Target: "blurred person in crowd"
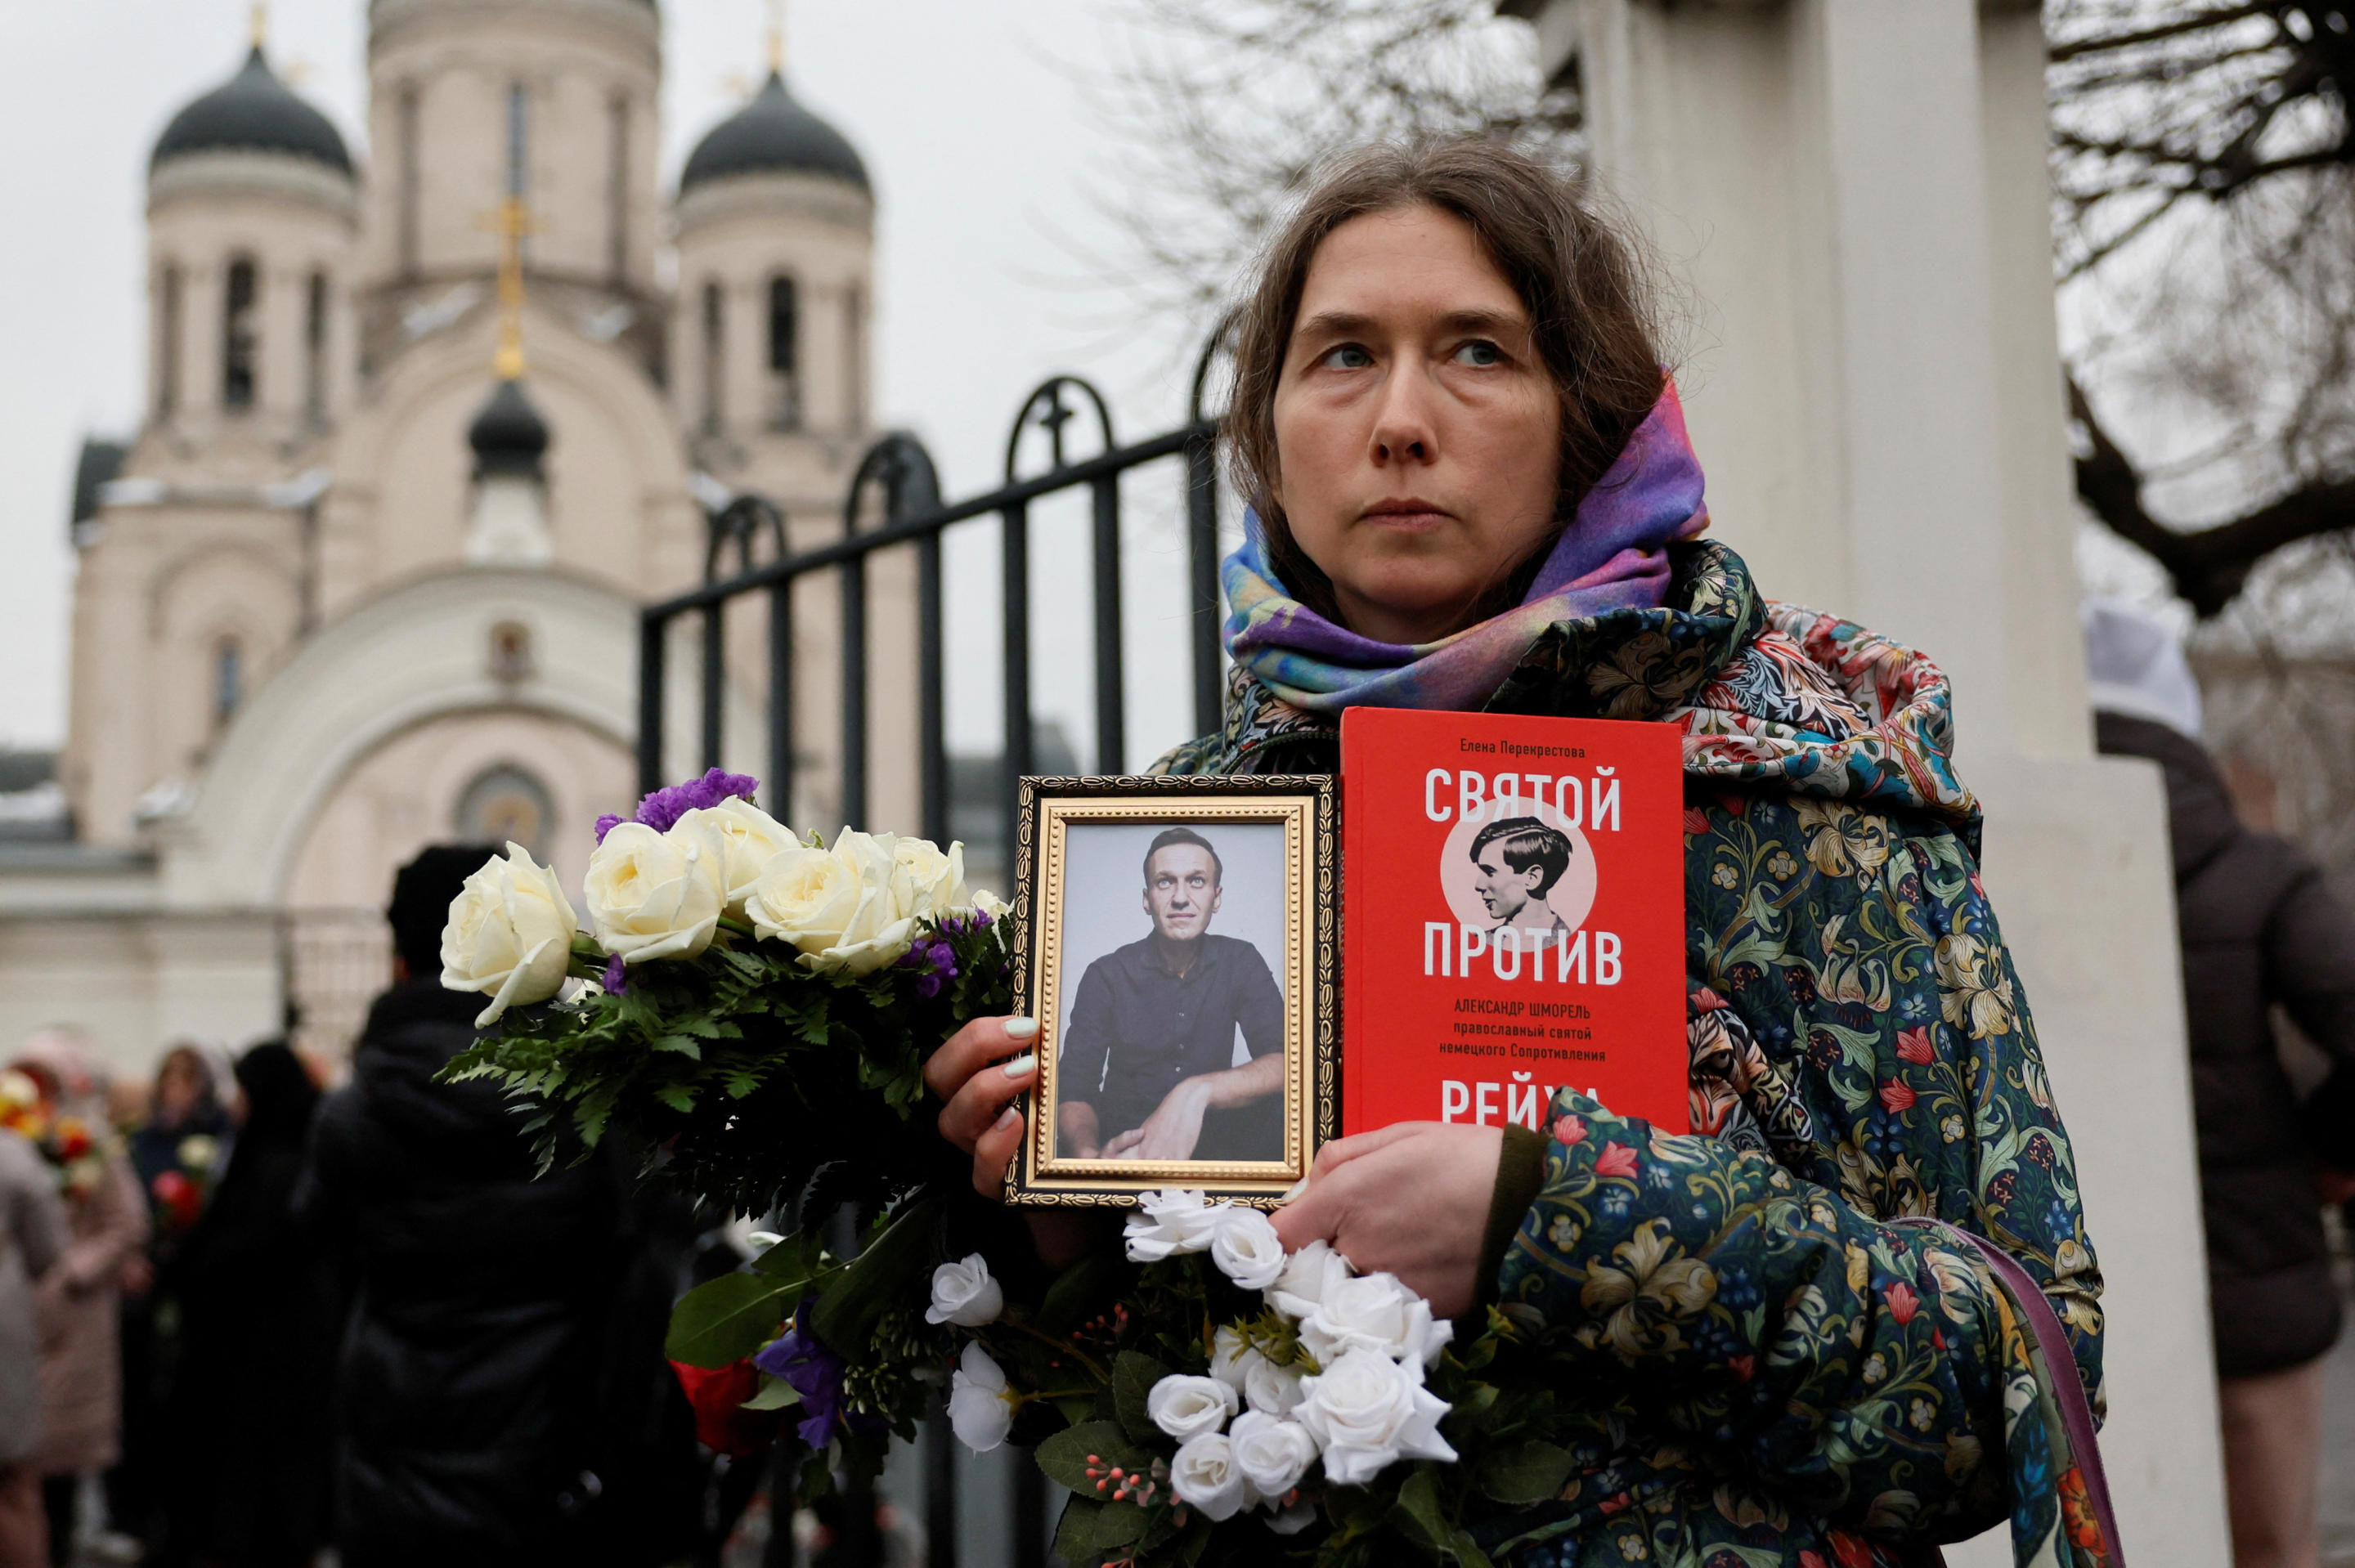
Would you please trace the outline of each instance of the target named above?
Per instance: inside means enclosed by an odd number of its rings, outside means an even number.
[[[22,1075],[0,1072],[0,1568],[40,1568],[47,1562],[46,1528],[37,1455],[40,1438],[39,1340],[37,1291],[42,1280],[53,1271],[70,1240],[57,1174],[16,1126],[11,1113],[37,1115],[40,1091]]]
[[[155,1533],[169,1457],[160,1446],[160,1426],[176,1362],[177,1310],[165,1307],[154,1284],[198,1219],[226,1160],[234,1130],[229,1109],[236,1086],[227,1054],[218,1047],[185,1041],[171,1045],[158,1065],[143,1112],[126,1122],[118,1111],[133,1171],[149,1206],[151,1231],[146,1254],[125,1266],[121,1314],[123,1390],[121,1458],[106,1478],[107,1505],[112,1528],[144,1542]]]
[[[2328,890],[2318,864],[2285,838],[2247,829],[2236,817],[2221,771],[2200,743],[2200,692],[2171,631],[2131,607],[2094,600],[2083,611],[2099,749],[2159,762],[2168,789],[2229,1503],[2236,1568],[2312,1568],[2318,1559],[2318,1489],[2324,1357],[2340,1333],[2340,1308],[2328,1255],[2316,1152],[2302,1135],[2300,1107],[2273,1032],[2271,1009],[2282,1006],[2302,1032],[2342,1065],[2355,1063],[2355,921]]]
[[[333,1276],[315,1242],[297,1227],[293,1203],[320,1092],[300,1057],[282,1042],[268,1042],[248,1050],[234,1066],[242,1114],[234,1149],[210,1202],[166,1266],[160,1284],[180,1316],[178,1364],[158,1448],[160,1472],[167,1476],[166,1526],[150,1561],[168,1564],[232,1564],[239,1568],[286,1568],[308,1563],[328,1542],[334,1364],[342,1322]]]
[[[70,1239],[60,1260],[39,1286],[41,1436],[37,1457],[48,1520],[49,1560],[59,1568],[72,1562],[80,1479],[116,1462],[120,1430],[119,1285],[125,1264],[142,1254],[150,1223],[131,1167],[107,1124],[103,1091],[82,1040],[69,1029],[48,1029],[28,1039],[14,1065],[37,1086],[49,1128],[43,1146],[60,1171]]]
[[[614,1150],[539,1177],[516,1110],[490,1085],[438,1083],[434,1075],[473,1039],[483,998],[440,986],[440,934],[464,878],[497,852],[485,845],[430,847],[399,873],[390,906],[396,984],[375,1002],[353,1055],[351,1082],[326,1099],[315,1124],[301,1209],[316,1234],[342,1248],[357,1294],[341,1351],[336,1536],[344,1567],[658,1563],[684,1554],[693,1542],[699,1482],[687,1414],[660,1351],[674,1285]]]

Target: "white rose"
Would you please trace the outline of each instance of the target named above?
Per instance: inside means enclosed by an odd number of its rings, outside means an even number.
[[[1343,1351],[1360,1347],[1428,1365],[1452,1338],[1452,1324],[1434,1319],[1428,1303],[1387,1273],[1342,1279],[1329,1284],[1314,1311],[1300,1319],[1300,1340],[1320,1365],[1330,1365]]]
[[[1280,1366],[1261,1355],[1245,1372],[1241,1391],[1245,1404],[1251,1410],[1271,1415],[1290,1414],[1301,1402],[1304,1368],[1297,1363]]]
[[[1213,1263],[1238,1287],[1247,1289],[1264,1289],[1275,1284],[1286,1268],[1287,1257],[1273,1225],[1265,1213],[1254,1208],[1231,1204],[1221,1206],[1209,1249]]]
[[[858,906],[861,891],[856,870],[830,852],[800,844],[781,849],[762,869],[745,903],[745,912],[760,938],[782,940],[810,955],[836,946]]]
[[[1295,1320],[1311,1316],[1331,1287],[1353,1277],[1353,1272],[1346,1258],[1332,1251],[1327,1242],[1316,1239],[1292,1255],[1280,1277],[1264,1295],[1268,1304]]]
[[[680,816],[681,824],[694,819],[718,832],[724,850],[723,874],[726,911],[731,915],[741,915],[753,887],[771,860],[784,850],[801,846],[791,831],[756,806],[739,797],[729,797],[718,807],[692,809]]]
[[[579,921],[553,873],[538,863],[519,845],[510,841],[506,860],[493,858],[465,880],[461,893],[453,901],[441,942],[442,982],[446,989],[489,993],[491,1003],[475,1020],[475,1028],[488,1027],[510,1006],[543,1001],[555,995],[564,980]]]
[[[724,846],[709,824],[682,821],[665,834],[639,823],[617,823],[591,856],[584,889],[593,932],[603,948],[631,964],[659,959],[695,957],[710,945],[724,902]]]
[[[948,1407],[954,1433],[968,1448],[977,1453],[990,1451],[1004,1443],[1013,1422],[1013,1406],[1007,1395],[1005,1372],[978,1343],[967,1343],[953,1375]]]
[[[845,828],[831,851],[857,877],[859,899],[834,944],[815,953],[805,951],[802,962],[814,968],[864,975],[899,958],[910,948],[914,932],[915,918],[899,905],[893,890],[897,866],[892,857],[898,841],[893,835],[869,835]]]
[[[1170,1485],[1177,1497],[1214,1521],[1224,1520],[1238,1512],[1247,1501],[1246,1482],[1235,1461],[1229,1437],[1218,1432],[1207,1432],[1183,1443],[1170,1462]]]
[[[1265,1361],[1261,1352],[1246,1347],[1241,1333],[1232,1326],[1221,1326],[1215,1330],[1209,1373],[1241,1393],[1244,1386],[1247,1371],[1252,1364]]]
[[[1229,1436],[1235,1463],[1255,1497],[1277,1504],[1296,1487],[1318,1455],[1317,1440],[1299,1423],[1256,1412],[1247,1412],[1236,1417]]]
[[[1455,1461],[1457,1456],[1438,1431],[1438,1423],[1450,1407],[1423,1387],[1422,1364],[1414,1360],[1401,1363],[1377,1350],[1357,1348],[1347,1351],[1320,1374],[1303,1380],[1304,1398],[1295,1414],[1321,1446],[1325,1475],[1336,1485],[1364,1485],[1401,1457]]]
[[[988,915],[993,922],[1002,919],[1013,907],[1008,902],[993,892],[986,890],[975,890],[974,896],[974,906],[979,912]]]
[[[1240,1406],[1236,1390],[1214,1377],[1172,1374],[1160,1379],[1147,1394],[1147,1416],[1167,1435],[1182,1442],[1200,1435],[1220,1432]]]
[[[1002,1288],[991,1276],[984,1257],[976,1252],[959,1262],[940,1264],[932,1277],[932,1301],[925,1317],[932,1324],[946,1322],[967,1328],[977,1328],[996,1320],[1003,1308]]]
[[[1297,1533],[1314,1522],[1316,1517],[1316,1508],[1314,1501],[1306,1498],[1301,1498],[1289,1507],[1282,1510],[1264,1521],[1265,1528],[1277,1536],[1288,1536]]]
[[[972,897],[964,884],[963,843],[954,842],[945,853],[930,841],[919,838],[900,838],[890,850],[895,863],[895,895],[901,909],[909,915],[937,920],[953,914],[962,914],[972,908]]]
[[[1127,1255],[1132,1261],[1145,1263],[1161,1261],[1172,1255],[1206,1250],[1220,1222],[1219,1209],[1206,1206],[1202,1192],[1173,1189],[1140,1193],[1137,1212],[1129,1215],[1124,1225]]]

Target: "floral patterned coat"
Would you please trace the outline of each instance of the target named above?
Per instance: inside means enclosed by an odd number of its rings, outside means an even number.
[[[2100,1277],[2083,1224],[2074,1171],[2020,991],[1977,875],[1978,809],[1951,770],[1948,683],[1928,661],[1851,623],[1762,599],[1732,551],[1708,541],[1678,547],[1666,607],[1555,624],[1539,639],[1488,705],[1495,711],[1673,722],[1684,730],[1691,1136],[1665,1135],[1568,1091],[1552,1105],[1542,1179],[1497,1280],[1504,1311],[1544,1336],[1564,1388],[1582,1391],[1575,1472],[1558,1499],[1487,1533],[1493,1556],[1547,1568],[1645,1563],[1669,1568],[1859,1568],[1923,1561],[1926,1546],[2010,1521],[2019,1563],[2084,1565],[2107,1560],[2013,1308],[1980,1266],[1898,1217],[1934,1214],[2001,1245],[2040,1281],[2071,1338],[2076,1372],[2099,1404]],[[1288,707],[1238,670],[1224,731],[1174,751],[1156,769],[1176,773],[1329,771],[1337,737],[1330,720]]]

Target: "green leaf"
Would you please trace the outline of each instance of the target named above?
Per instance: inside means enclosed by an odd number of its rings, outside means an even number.
[[[1047,1291],[1032,1326],[1050,1338],[1062,1339],[1080,1327],[1088,1310],[1109,1298],[1115,1293],[1125,1266],[1116,1253],[1092,1252],[1060,1275]]]
[[[818,1337],[837,1353],[855,1361],[866,1354],[877,1320],[893,1303],[926,1298],[926,1285],[934,1259],[934,1233],[939,1206],[937,1199],[923,1199],[902,1207],[887,1228],[821,1292],[811,1323]]]
[[[1171,1374],[1168,1368],[1156,1360],[1133,1351],[1122,1351],[1115,1359],[1112,1371],[1112,1384],[1119,1423],[1129,1436],[1141,1443],[1156,1444],[1161,1436],[1148,1412],[1148,1397],[1155,1384]]]
[[[1433,1467],[1420,1464],[1402,1486],[1390,1511],[1390,1522],[1427,1558],[1436,1563],[1451,1553],[1455,1531],[1444,1517]]]
[[[1112,1464],[1129,1469],[1150,1465],[1150,1457],[1136,1451],[1116,1422],[1092,1421],[1072,1426],[1044,1440],[1036,1450],[1036,1462],[1048,1478],[1075,1493],[1089,1496],[1094,1493],[1096,1479],[1088,1476],[1091,1454],[1100,1461],[1093,1467],[1100,1472]]]
[[[704,1369],[722,1369],[748,1357],[777,1336],[780,1325],[792,1309],[799,1287],[758,1273],[731,1273],[700,1286],[682,1298],[673,1311],[665,1348],[666,1358]]]
[[[1550,1444],[1534,1441],[1497,1451],[1479,1467],[1479,1485],[1487,1497],[1508,1505],[1529,1505],[1549,1500],[1558,1496],[1575,1462],[1569,1450]]]
[[[1068,1499],[1059,1523],[1052,1548],[1054,1555],[1071,1568],[1090,1568],[1102,1557],[1102,1548],[1096,1544],[1096,1521],[1109,1505],[1073,1496]]]
[[[782,1379],[763,1373],[763,1384],[757,1393],[743,1403],[741,1409],[767,1411],[788,1408],[800,1403],[801,1395],[792,1385]]]
[[[779,1278],[805,1283],[816,1273],[821,1244],[817,1238],[805,1232],[785,1236],[755,1257],[751,1266],[755,1271]]]
[[[679,1085],[670,1085],[655,1089],[655,1098],[683,1115],[691,1114],[698,1097],[692,1087]]]

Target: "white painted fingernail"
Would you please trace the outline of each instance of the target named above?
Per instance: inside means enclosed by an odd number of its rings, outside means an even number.
[[[994,1125],[993,1130],[1007,1128],[1018,1121],[1020,1113],[1015,1107],[1009,1105],[1002,1113]]]
[[[1305,1191],[1308,1184],[1308,1179],[1304,1177],[1283,1193],[1279,1200],[1279,1203],[1287,1203],[1298,1198]]]
[[[1001,1070],[1007,1078],[1019,1077],[1030,1072],[1036,1066],[1037,1059],[1034,1054],[1028,1054],[1003,1063]]]
[[[1003,1027],[1006,1036],[1014,1039],[1028,1039],[1039,1033],[1039,1022],[1034,1019],[1024,1017],[1015,1017],[1006,1020]]]

